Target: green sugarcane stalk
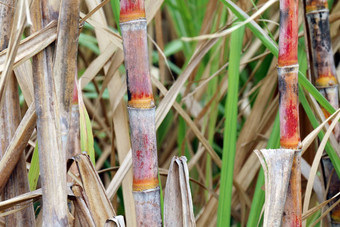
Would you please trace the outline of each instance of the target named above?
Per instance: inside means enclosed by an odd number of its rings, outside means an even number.
[[[120,24],[123,40],[123,45],[125,57],[125,64],[127,76],[128,104],[128,109],[130,125],[132,151],[133,169],[133,192],[135,203],[137,226],[162,226],[160,203],[160,191],[158,177],[158,168],[156,138],[155,119],[155,108],[150,77],[148,56],[146,23],[144,0],[121,0]]]
[[[335,109],[339,109],[339,101],[338,84],[333,56],[330,33],[328,2],[323,0],[304,0],[305,8],[305,18],[307,26],[307,35],[309,46],[308,52],[311,68],[312,81],[321,94],[326,98]],[[331,182],[327,195],[327,199],[332,198],[339,191],[340,185],[340,181],[328,156],[326,154],[322,159],[322,161],[324,172],[325,183]],[[331,212],[331,218],[332,226],[340,226],[340,205],[337,205]],[[334,130],[334,135],[338,142],[340,142],[340,124],[338,123]],[[326,118],[330,116],[326,110],[322,109]],[[331,204],[335,203],[337,201],[332,201]]]

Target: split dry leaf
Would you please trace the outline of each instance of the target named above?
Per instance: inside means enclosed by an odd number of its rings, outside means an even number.
[[[185,226],[192,227],[196,226],[193,210],[191,191],[189,181],[189,171],[187,165],[187,160],[185,156],[180,157],[173,157],[170,166],[167,179],[166,186],[164,194],[164,226],[168,227],[177,226]]]
[[[90,211],[84,198],[84,192],[81,186],[79,185],[72,185],[72,190],[75,196],[75,199],[73,200],[74,208],[74,215],[75,217],[74,226],[95,227],[96,225],[93,219]]]
[[[112,205],[110,201],[106,195],[104,187],[90,159],[87,155],[83,154],[79,154],[73,158],[77,165],[81,180],[82,184],[82,188],[84,195],[84,199],[91,213],[93,219],[96,226],[102,226],[105,224],[106,220],[115,216],[115,213],[113,209]]]

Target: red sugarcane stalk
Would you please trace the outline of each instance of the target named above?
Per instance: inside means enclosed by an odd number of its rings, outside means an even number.
[[[297,56],[298,38],[298,0],[280,0],[280,26],[279,47],[278,70],[278,75],[280,98],[280,104],[279,108],[280,116],[280,144],[282,148],[292,149],[297,150],[300,142],[299,121],[298,81],[298,60]],[[282,226],[301,226],[302,222],[301,216],[302,211],[301,194],[301,170],[300,165],[301,153],[297,152],[294,158],[284,211],[283,215]]]
[[[146,27],[147,25],[145,14],[144,0],[121,0],[120,24],[122,33],[127,78],[128,106],[131,136],[133,167],[133,191],[135,203],[137,226],[161,226],[160,193],[158,178],[158,168],[156,138],[155,121],[155,108],[152,90],[149,68]]]
[[[321,94],[323,94],[325,97],[335,109],[339,109],[338,86],[338,82],[336,78],[336,73],[331,43],[329,26],[329,17],[328,2],[324,0],[305,0],[305,17],[307,25],[309,47],[309,55],[311,62],[311,73],[313,82]],[[326,185],[330,180],[330,185],[327,197],[328,199],[334,196],[339,191],[340,185],[340,181],[328,156],[323,156],[322,161]],[[340,204],[331,211],[331,217],[332,225],[336,226],[340,224]],[[340,142],[340,124],[338,123],[334,130],[334,134],[338,142]],[[326,118],[330,115],[326,110],[322,109]],[[331,203],[337,202],[335,200]]]

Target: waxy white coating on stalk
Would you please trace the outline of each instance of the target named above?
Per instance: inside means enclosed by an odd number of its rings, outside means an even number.
[[[154,227],[162,226],[162,221],[160,209],[160,189],[158,186],[157,188],[143,191],[133,192],[133,197],[134,195],[136,213],[137,217],[136,216],[137,222],[137,226]]]
[[[296,151],[291,149],[262,149],[260,150],[255,150],[255,152],[259,158],[264,171],[265,177],[265,205],[264,218],[263,227],[280,227],[282,220],[282,216],[285,204],[288,185],[293,161],[294,155]]]

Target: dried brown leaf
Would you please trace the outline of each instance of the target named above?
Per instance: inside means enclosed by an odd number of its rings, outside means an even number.
[[[93,165],[88,156],[84,154],[81,154],[74,157],[74,161],[76,162],[82,183],[84,193],[84,197],[88,207],[91,213],[96,226],[102,226],[105,224],[106,220],[110,218],[116,216],[111,203],[107,196],[103,185]]]
[[[164,226],[186,226],[191,227],[196,226],[193,210],[191,191],[189,183],[189,171],[187,166],[186,157],[173,157],[171,162],[167,179],[165,191],[164,196]]]

